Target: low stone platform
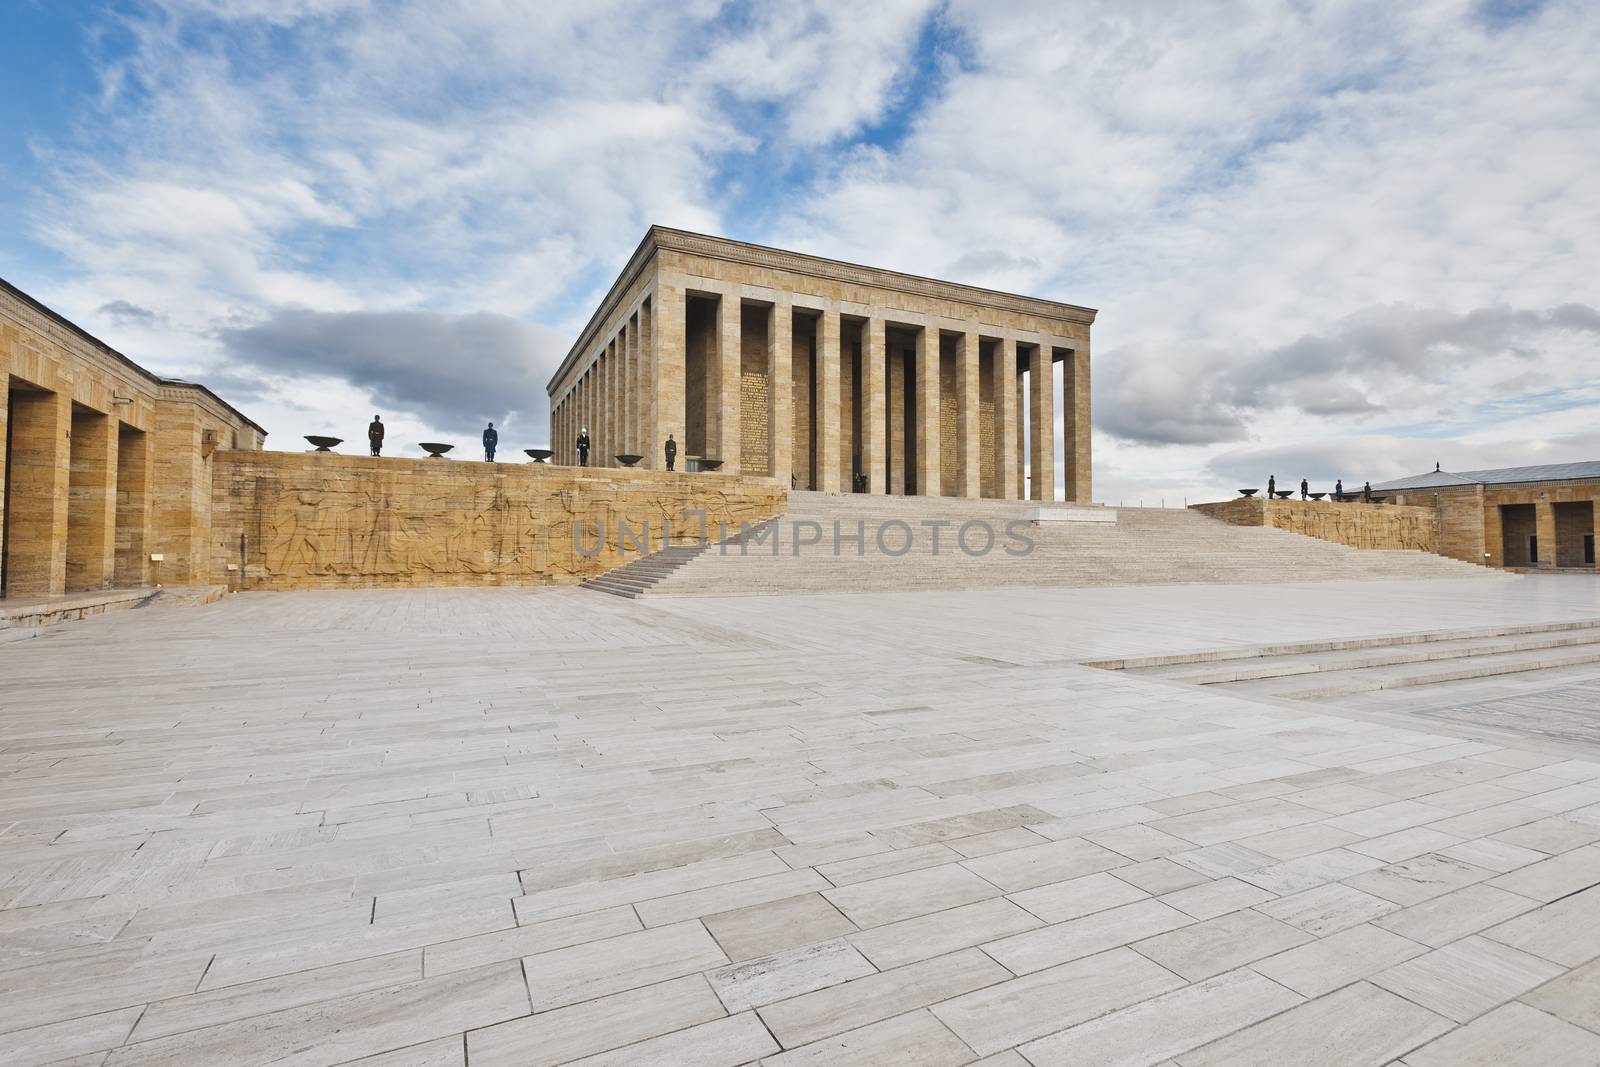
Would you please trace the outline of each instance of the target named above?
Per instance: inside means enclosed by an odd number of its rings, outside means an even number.
[[[1340,582],[1274,587],[1142,587],[632,601],[569,590],[447,590],[245,594],[190,611],[109,614],[0,651],[0,1045],[13,1062],[397,1064],[744,1063],[1095,1064],[1499,1065],[1600,1062],[1600,745],[1484,732],[1473,721],[1264,698],[1082,666],[1082,661],[1188,655],[1286,642],[1344,642],[1453,628],[1552,627],[1600,618],[1595,584],[1511,576],[1486,581]]]

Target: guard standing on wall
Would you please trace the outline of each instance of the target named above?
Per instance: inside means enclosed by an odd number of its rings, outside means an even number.
[[[1309,491],[1308,481],[1303,478],[1300,484],[1300,489],[1302,500],[1308,499]]]
[[[379,416],[375,414],[373,420],[369,425],[368,432],[370,451],[371,456],[376,457],[380,455],[385,435],[385,429]]]
[[[666,470],[670,472],[675,469],[675,461],[677,453],[677,445],[670,432],[664,447],[665,455]]]
[[[1342,501],[1344,496],[1342,485],[1342,479],[1337,479],[1334,494],[1334,499],[1337,501]]]
[[[1269,479],[1267,485],[1267,499],[1270,500],[1275,496],[1275,475],[1269,475]]]
[[[1364,484],[1363,491],[1363,502],[1371,502],[1372,488],[1369,480]]]
[[[491,420],[483,432],[482,439],[486,462],[494,462],[495,452],[498,440],[498,435]]]
[[[586,425],[581,428],[575,444],[580,466],[586,466],[591,445]]]

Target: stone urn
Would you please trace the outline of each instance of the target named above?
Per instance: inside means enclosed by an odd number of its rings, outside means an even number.
[[[634,467],[644,458],[638,454],[626,453],[618,454],[614,457],[623,467],[628,468]]]
[[[701,458],[698,462],[698,470],[702,472],[715,472],[722,466],[723,462],[720,458]]]
[[[431,442],[423,442],[418,445],[428,454],[430,458],[443,458],[445,453],[449,452],[454,448],[454,444]]]
[[[1293,492],[1292,490],[1280,490],[1275,492],[1276,497],[1281,500],[1289,499]]]
[[[531,448],[523,450],[534,463],[546,463],[553,455],[553,450],[541,448]]]
[[[341,443],[343,439],[329,436],[313,435],[306,435],[304,439],[315,447],[315,451],[322,452],[330,452],[333,447]]]
[[[1249,498],[1254,496],[1258,492],[1258,488],[1243,488],[1237,490],[1242,497]]]
[[[1311,499],[1319,501],[1323,500],[1328,494],[1324,492],[1315,492],[1309,494]]]

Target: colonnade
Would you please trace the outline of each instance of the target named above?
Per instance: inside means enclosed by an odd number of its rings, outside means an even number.
[[[1065,500],[1090,502],[1089,342],[868,306],[815,301],[796,293],[752,299],[733,287],[677,286],[661,277],[568,374],[552,397],[551,426],[556,463],[577,463],[574,441],[584,426],[591,440],[590,466],[617,467],[617,454],[638,454],[645,468],[664,468],[663,446],[670,433],[678,447],[679,471],[700,458],[720,460],[722,472],[769,476],[802,490],[1055,500],[1055,426],[1059,402],[1064,423]]]
[[[0,373],[0,463],[6,472],[0,491],[5,520],[0,536],[0,590],[10,597],[58,595],[67,592],[147,585],[148,581],[147,541],[152,521],[152,482],[156,466],[153,435],[122,423],[116,414],[89,408],[65,392],[48,389]]]

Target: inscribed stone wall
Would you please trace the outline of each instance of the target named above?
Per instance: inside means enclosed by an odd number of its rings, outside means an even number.
[[[1232,525],[1245,526],[1268,525],[1291,532],[1364,549],[1379,549],[1436,551],[1437,514],[1433,508],[1351,502],[1337,503],[1324,501],[1276,500],[1269,502],[1254,498],[1239,498],[1231,501],[1191,505],[1195,509]]]
[[[713,538],[718,524],[754,523],[782,512],[786,493],[769,481],[716,474],[686,474],[622,469],[602,471],[542,465],[392,459],[319,453],[218,452],[213,458],[212,580],[247,588],[275,590],[344,588],[574,584],[638,557],[641,550],[623,540],[624,523],[638,535],[649,524],[652,550],[661,547],[662,530],[669,528],[675,544],[699,537],[699,519],[686,513],[702,509]],[[242,579],[226,565],[240,561],[240,535],[244,538]],[[596,554],[586,556],[574,542],[575,522],[580,545]]]
[[[742,312],[741,365],[741,473],[761,476],[770,473],[770,386],[766,332],[768,310],[756,307],[744,307]]]
[[[1473,485],[1397,492],[1393,499],[1395,504],[1436,508],[1438,512],[1437,531],[1439,554],[1475,564],[1483,564],[1490,547],[1486,540],[1486,520],[1483,487]],[[1499,535],[1496,531],[1490,559],[1497,559],[1499,554]]]

